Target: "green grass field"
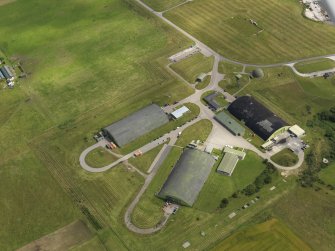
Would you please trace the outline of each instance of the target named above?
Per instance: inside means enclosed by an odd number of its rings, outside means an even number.
[[[205,73],[205,74],[209,73],[212,69],[213,63],[213,57],[206,57],[200,53],[191,56],[176,63],[171,65],[170,67],[181,76],[190,83],[193,84],[195,83],[196,79],[201,73]]]
[[[195,208],[209,212],[215,211],[218,207],[222,199],[230,197],[232,194],[238,190],[241,190],[248,185],[254,182],[255,178],[264,170],[265,166],[262,162],[262,159],[252,152],[248,152],[247,156],[243,161],[239,161],[236,167],[232,176],[228,176],[222,175],[216,172],[216,169],[219,162],[214,166],[212,171],[203,189],[200,194],[198,199],[195,204]]]
[[[321,179],[326,183],[331,185],[335,185],[335,163],[333,163],[322,170],[319,175],[320,179]]]
[[[99,168],[107,165],[112,163],[118,159],[118,158],[109,152],[105,149],[101,147],[100,147],[98,148],[97,148],[92,151],[87,155],[85,160],[87,164],[93,167]]]
[[[250,200],[244,197],[236,199],[222,212],[212,213],[194,208],[183,208],[172,218],[161,232],[151,236],[139,236],[128,231],[123,222],[124,211],[143,184],[144,178],[121,164],[105,173],[93,174],[85,172],[78,163],[79,153],[94,143],[92,136],[103,127],[154,101],[161,105],[180,100],[193,93],[192,89],[166,71],[167,57],[191,45],[189,41],[131,1],[78,0],[64,1],[27,0],[14,2],[0,7],[1,34],[7,34],[0,37],[0,47],[13,62],[20,61],[29,77],[20,81],[13,90],[1,89],[0,110],[0,199],[1,211],[0,250],[14,250],[78,219],[82,219],[99,238],[107,250],[178,250],[186,239],[191,240],[192,246],[203,250],[220,240],[270,206],[295,186],[295,181],[285,183],[279,180],[275,191],[271,192],[267,188],[260,192],[262,199],[257,205],[239,214],[233,222],[228,219],[228,214]],[[313,114],[333,103],[333,80],[303,80],[294,77],[288,72],[281,78],[276,77],[276,70],[267,71],[267,77],[244,90],[264,97],[263,101],[284,114],[293,121],[306,121],[309,117],[299,112],[305,111],[306,100],[311,102]],[[334,249],[332,232],[332,215],[317,220],[330,229],[323,233],[313,220],[312,225],[321,235],[327,246]],[[149,220],[155,218],[146,218],[147,213],[160,211],[161,200],[157,199],[154,205],[150,196],[142,214],[138,213],[138,223],[150,225]],[[176,126],[179,122],[141,138],[123,150],[133,149]],[[313,53],[329,49],[321,44],[333,39],[331,31],[327,39],[320,38]],[[76,249],[88,250],[100,248],[99,240],[93,240]],[[324,202],[323,209],[317,212],[332,212],[333,208]],[[164,175],[158,175],[155,188],[162,184]],[[312,211],[313,203],[302,208],[314,216]],[[206,231],[207,238],[200,237],[200,231]],[[321,26],[313,23],[310,29]],[[287,105],[279,101],[287,98]],[[164,171],[168,173],[171,162]],[[296,214],[292,220],[300,219]],[[194,115],[199,109],[194,107]],[[303,225],[306,232],[309,226]],[[320,30],[315,33],[327,32]]]
[[[186,1],[184,0],[143,0],[144,4],[145,3],[154,9],[154,10],[159,11],[163,11],[167,10],[184,2]]]
[[[143,179],[121,167],[105,174],[91,175],[84,172],[78,164],[78,158],[81,151],[93,143],[92,136],[101,128],[151,102],[162,104],[182,99],[192,93],[191,88],[176,79],[164,69],[166,57],[192,44],[170,28],[153,18],[146,12],[132,3],[116,0],[108,1],[61,1],[55,2],[36,0],[17,1],[0,7],[1,33],[8,35],[0,37],[0,48],[13,62],[20,61],[28,74],[28,78],[20,81],[13,90],[2,89],[0,103],[0,134],[1,198],[2,212],[0,216],[0,250],[14,250],[79,218],[91,223],[92,228],[106,227],[116,221],[122,209],[142,183]],[[115,237],[111,234],[109,238],[119,239],[114,232]]]
[[[315,191],[311,189],[298,188],[293,190],[274,205],[272,210],[275,216],[282,220],[290,228],[305,242],[312,247],[312,249],[321,251],[332,250],[335,248],[335,227],[334,225],[335,217],[333,213],[335,209],[335,194],[334,192],[321,189],[320,191]]]
[[[278,164],[282,166],[294,166],[298,161],[298,156],[295,154],[289,149],[284,149],[271,157],[271,160]]]
[[[298,1],[292,0],[281,1],[273,0],[258,0],[254,1],[244,0],[238,0],[234,1],[226,0],[203,0],[201,1],[194,1],[174,9],[164,14],[164,16],[193,35],[216,51],[228,58],[244,62],[261,63],[268,63],[288,61],[294,59],[330,54],[334,53],[335,46],[332,42],[335,38],[335,29],[333,26],[311,21],[302,16],[303,7]],[[251,19],[258,23],[259,29],[249,21]]]
[[[302,250],[307,251],[311,251],[312,249],[298,237],[284,224],[276,219],[272,219],[263,223],[255,225],[239,231],[233,234],[223,241],[223,242],[213,249],[213,251],[231,251],[250,250],[265,251],[269,250],[276,251],[280,251],[284,250],[291,251],[298,251]]]
[[[209,120],[202,120],[198,122],[189,127],[183,131],[181,136],[180,137],[177,141],[175,145],[182,147],[184,147],[191,143],[192,140],[199,140],[205,142],[210,133],[211,133],[213,125],[212,124]]]
[[[154,160],[160,151],[162,149],[163,145],[160,145],[146,153],[141,156],[134,158],[130,158],[128,161],[135,166],[140,170],[143,172],[147,172],[147,171]]]
[[[330,59],[321,59],[317,60],[314,60],[305,62],[301,62],[294,65],[294,66],[296,69],[298,71],[302,73],[308,73],[326,70],[335,68],[335,61]]]

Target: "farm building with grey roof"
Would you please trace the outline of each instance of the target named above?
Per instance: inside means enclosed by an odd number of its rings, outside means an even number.
[[[120,147],[121,147],[131,142],[141,136],[169,122],[168,116],[164,112],[157,104],[153,104],[148,106],[147,106],[136,112],[102,129],[104,134],[104,135],[108,137]]]
[[[165,200],[172,201],[181,205],[192,206],[196,200],[198,195],[207,179],[215,162],[214,158],[210,155],[206,153],[199,150],[193,149],[185,149],[183,153],[178,161],[174,167],[168,178],[162,188],[157,196]]]

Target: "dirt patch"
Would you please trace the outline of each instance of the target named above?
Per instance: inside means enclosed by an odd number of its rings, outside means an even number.
[[[0,6],[2,6],[16,1],[17,0],[0,0]]]
[[[16,251],[37,251],[35,250],[47,251],[68,250],[69,248],[82,243],[88,240],[92,237],[92,234],[84,223],[80,221],[75,222],[70,224],[58,230],[39,239],[34,241],[19,249]]]

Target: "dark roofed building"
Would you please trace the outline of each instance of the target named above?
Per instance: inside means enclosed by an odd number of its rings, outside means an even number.
[[[104,134],[117,144],[120,147],[124,146],[137,138],[165,124],[169,122],[168,116],[164,112],[157,104],[153,104],[148,106],[147,106],[123,119],[122,119],[103,129]]]
[[[214,158],[210,155],[206,153],[199,150],[193,149],[185,149],[183,153],[173,169],[158,195],[161,199],[172,201],[181,205],[192,206],[196,200],[198,195],[207,179],[215,162]]]
[[[278,130],[288,125],[287,123],[277,116],[264,106],[252,97],[250,96],[242,96],[237,99],[228,107],[228,111],[238,119],[244,122],[246,126],[247,126],[260,137],[264,140],[267,140],[273,134]]]
[[[12,80],[14,76],[14,74],[13,74],[11,69],[7,66],[4,66],[0,68],[0,70],[4,77],[8,80]]]
[[[222,107],[215,101],[215,98],[220,94],[217,92],[213,92],[215,93],[212,93],[208,95],[203,98],[208,105],[215,110],[217,110]]]

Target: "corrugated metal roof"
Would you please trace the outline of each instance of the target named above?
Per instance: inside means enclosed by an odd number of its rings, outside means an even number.
[[[230,148],[231,147],[225,147],[224,151],[225,153],[229,153],[233,154],[237,156],[241,159],[243,160],[245,158],[246,154],[245,152]]]
[[[184,106],[180,108],[171,113],[172,116],[177,119],[183,116],[186,112],[191,111],[185,106]]]
[[[208,177],[215,162],[214,158],[210,155],[204,152],[194,149],[185,149],[182,155],[174,167],[172,171],[159,193],[158,196],[166,200],[171,200],[184,205],[191,206],[193,205],[197,197]]]
[[[224,156],[217,169],[218,172],[221,172],[226,174],[230,176],[233,172],[237,164],[239,159],[237,155],[227,152]]]
[[[215,119],[221,124],[234,134],[237,135],[243,136],[245,132],[245,128],[242,126],[230,116],[224,112],[221,112],[215,116]]]
[[[123,146],[129,143],[139,137],[165,124],[169,122],[167,115],[164,112],[158,105],[154,104],[147,106],[123,119],[122,119],[103,129],[104,133],[108,135],[119,147]]]

